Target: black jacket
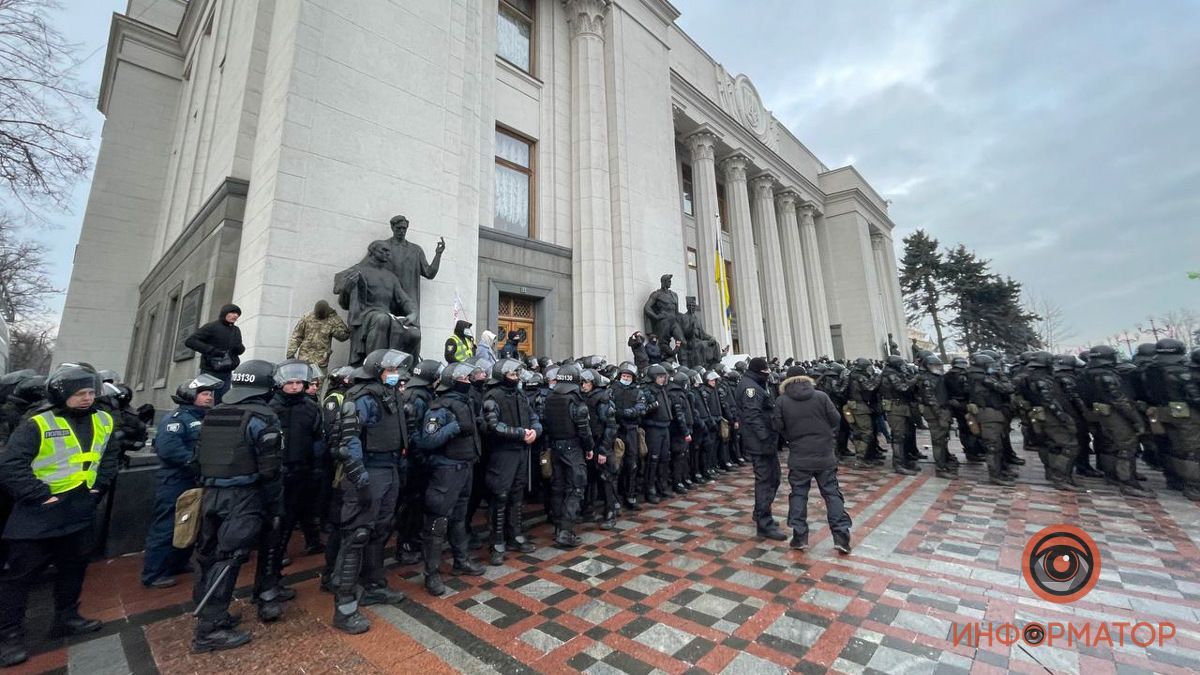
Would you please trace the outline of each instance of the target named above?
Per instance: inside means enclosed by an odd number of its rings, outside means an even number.
[[[778,447],[778,437],[771,423],[775,404],[761,383],[748,375],[744,375],[737,386],[736,400],[741,416],[741,437],[745,452],[749,454],[775,454]]]
[[[242,313],[236,305],[228,304],[222,307],[217,319],[202,326],[185,339],[185,346],[201,354],[201,371],[222,374],[232,372],[240,363],[239,356],[245,352],[240,329],[235,325],[226,323],[223,318],[230,312]],[[225,355],[231,356],[232,365],[224,368],[217,368],[215,361]]]
[[[95,507],[100,497],[111,485],[116,475],[118,454],[112,446],[112,440],[102,457],[93,489],[100,494],[92,494],[84,484],[60,495],[54,504],[44,504],[52,495],[48,486],[33,475],[32,462],[40,450],[41,436],[36,423],[26,417],[17,427],[0,453],[0,482],[16,502],[3,532],[4,539],[40,539],[64,536],[92,526]],[[63,414],[83,448],[91,447],[93,429],[89,417],[75,418]],[[62,409],[57,409],[58,414],[63,415]]]
[[[812,379],[802,376],[785,379],[780,386],[780,392],[773,415],[773,425],[789,449],[789,467],[802,471],[822,471],[835,467],[837,463],[834,447],[835,436],[840,423],[840,416],[828,395],[814,388]]]

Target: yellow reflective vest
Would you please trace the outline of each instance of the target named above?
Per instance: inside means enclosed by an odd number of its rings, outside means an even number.
[[[455,344],[455,350],[454,354],[456,362],[461,363],[474,355],[474,349],[470,341],[455,334],[451,334],[450,339]]]
[[[81,447],[78,439],[66,420],[52,411],[46,411],[31,418],[39,429],[41,442],[38,453],[32,463],[32,469],[35,477],[47,485],[53,495],[64,493],[84,484],[90,489],[95,485],[99,464],[113,432],[114,423],[110,414],[100,411],[94,412],[90,417],[93,427],[91,446],[86,452]]]

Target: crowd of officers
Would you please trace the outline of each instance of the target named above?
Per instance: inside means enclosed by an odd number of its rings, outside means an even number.
[[[234,648],[251,640],[229,608],[240,568],[256,552],[253,600],[260,621],[276,621],[295,592],[281,582],[289,538],[299,528],[308,554],[326,554],[320,587],[333,595],[333,626],[355,635],[371,628],[359,606],[402,602],[406,596],[385,581],[385,550],[394,533],[396,562],[423,566],[425,590],[443,596],[442,549],[451,550],[450,575],[483,575],[472,551],[486,545],[487,563],[499,567],[511,553],[537,550],[522,528],[525,495],[544,500],[557,548],[578,548],[582,522],[614,530],[618,518],[702,486],[743,464],[755,464],[755,518],[758,536],[783,540],[769,510],[779,483],[780,432],[775,400],[784,377],[810,377],[843,414],[835,448],[842,464],[874,468],[888,463],[879,438],[889,442],[891,471],[917,474],[916,428],[928,427],[936,476],[954,480],[959,464],[947,447],[955,425],[968,462],[983,462],[991,483],[1012,486],[1020,459],[1009,442],[1011,422],[1018,420],[1026,450],[1037,450],[1052,486],[1078,491],[1076,476],[1103,477],[1130,497],[1147,497],[1136,459],[1165,472],[1168,486],[1200,501],[1200,352],[1168,338],[1139,348],[1132,362],[1121,362],[1112,347],[1096,346],[1081,357],[1029,351],[1008,366],[994,351],[953,359],[948,370],[937,355],[925,353],[913,364],[899,358],[772,363],[760,358],[698,370],[667,362],[610,364],[599,355],[556,363],[545,357],[414,361],[400,350],[374,350],[358,368],[340,367],[323,380],[318,367],[299,361],[243,361],[226,379],[203,374],[179,386],[173,398],[179,407],[161,418],[153,443],[160,461],[154,518],[148,532],[142,583],[165,588],[195,560],[195,652]],[[92,541],[92,511],[116,477],[118,452],[110,451],[117,429],[130,423],[119,398],[104,395],[114,385],[86,364],[65,364],[46,379],[24,374],[0,380],[7,443],[0,457],[0,479],[13,505],[4,530],[6,564],[0,578],[0,662],[8,666],[26,659],[22,638],[26,596],[38,573],[52,562],[56,567],[54,632],[63,636],[97,630],[101,624],[78,615],[78,601]],[[201,486],[199,537],[193,549],[174,547],[176,499]],[[472,531],[473,515],[487,502],[486,531]],[[838,551],[849,553],[848,524]]]

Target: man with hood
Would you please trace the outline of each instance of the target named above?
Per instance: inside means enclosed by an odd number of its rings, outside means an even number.
[[[84,618],[78,612],[79,600],[92,547],[95,508],[114,481],[118,469],[116,453],[107,450],[114,428],[113,418],[93,405],[102,383],[93,370],[68,363],[54,372],[45,383],[49,404],[27,412],[0,453],[0,483],[16,503],[3,531],[8,554],[0,574],[0,667],[14,666],[27,660],[23,639],[28,594],[48,565],[55,565],[53,638],[79,635],[100,630],[101,621]]]
[[[446,341],[444,349],[444,359],[447,364],[451,364],[464,362],[475,354],[475,345],[471,322],[464,320],[457,320],[453,333]]]
[[[323,369],[327,368],[332,350],[331,346],[333,339],[343,343],[351,337],[351,332],[349,327],[325,300],[318,300],[313,311],[302,316],[291,333],[286,354],[288,359],[297,359],[306,363],[314,364]]]
[[[808,545],[807,500],[811,483],[814,479],[826,505],[828,522],[836,549],[843,555],[850,553],[850,517],[847,513],[837,478],[838,459],[834,451],[834,442],[841,417],[829,397],[815,388],[813,380],[803,374],[803,367],[792,366],[782,384],[772,415],[774,428],[778,431],[788,451],[789,482],[791,489],[789,500],[788,523],[793,532],[790,548],[804,551]]]
[[[157,588],[171,587],[176,584],[175,576],[185,571],[191,557],[192,547],[178,549],[173,546],[175,507],[178,497],[186,491],[198,487],[198,467],[195,460],[195,450],[205,413],[215,404],[215,391],[221,387],[221,381],[210,375],[202,374],[178,387],[171,399],[178,405],[177,409],[160,421],[153,443],[154,450],[160,462],[156,477],[158,485],[155,493],[153,520],[147,532],[141,581],[145,586]]]
[[[750,360],[746,371],[738,384],[737,399],[740,412],[743,449],[753,462],[755,482],[754,490],[755,500],[753,515],[758,537],[782,541],[788,539],[772,517],[771,508],[779,487],[781,475],[778,453],[779,445],[777,432],[772,424],[775,402],[768,394],[767,386],[770,375],[769,363],[762,357],[755,357]]]
[[[235,325],[242,312],[238,306],[231,303],[222,306],[217,319],[203,325],[185,339],[185,346],[201,354],[200,372],[214,376],[223,382],[222,388],[216,392],[216,403],[220,403],[225,392],[229,390],[231,373],[240,365],[240,355],[246,351],[239,328]]]

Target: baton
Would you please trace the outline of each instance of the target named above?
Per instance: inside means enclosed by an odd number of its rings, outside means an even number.
[[[226,565],[220,573],[199,603],[191,615],[194,617],[198,617],[200,613],[224,578],[232,566]]]

